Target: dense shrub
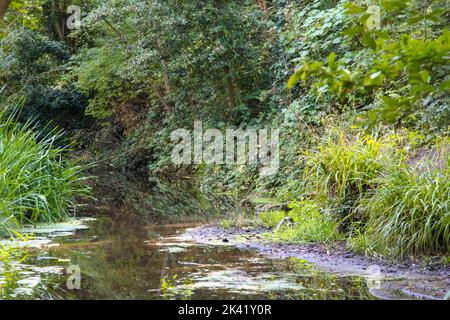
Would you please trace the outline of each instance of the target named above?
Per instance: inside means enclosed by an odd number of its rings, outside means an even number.
[[[329,211],[323,209],[315,202],[308,200],[302,200],[300,201],[295,201],[290,204],[290,208],[289,217],[293,219],[293,224],[292,228],[286,228],[281,231],[280,236],[283,239],[288,239],[295,242],[306,242],[325,243],[338,240],[340,236],[336,219]]]
[[[63,81],[61,77],[66,68],[65,65],[71,57],[71,52],[65,44],[51,39],[37,31],[19,29],[10,32],[4,39],[0,39],[0,84],[0,88],[4,88],[3,95],[23,97],[25,100],[19,120],[25,122],[30,119],[36,119],[44,126],[51,122],[51,126],[58,126],[67,130],[84,128],[92,122],[85,114],[87,99],[76,87]]]
[[[260,219],[263,225],[267,227],[274,228],[286,217],[286,213],[283,211],[265,211],[267,212],[262,212],[259,216]]]
[[[339,239],[340,235],[335,217],[327,212],[323,211],[320,206],[310,200],[292,201],[289,206],[289,212],[279,211],[272,211],[262,212],[259,217],[263,225],[274,229],[278,227],[275,231],[274,236],[277,240],[292,242],[308,242],[325,243]],[[281,223],[284,219],[284,223],[280,224]]]

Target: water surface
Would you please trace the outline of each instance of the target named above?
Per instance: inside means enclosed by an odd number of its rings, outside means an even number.
[[[11,297],[47,299],[271,299],[354,299],[409,298],[401,289],[408,289],[411,282],[407,279],[388,280],[375,283],[382,288],[373,286],[373,279],[351,275],[347,276],[322,271],[307,261],[300,259],[278,259],[267,257],[253,250],[237,248],[226,244],[208,245],[187,241],[177,236],[187,229],[216,221],[232,213],[242,213],[240,202],[228,197],[207,194],[189,186],[163,185],[157,189],[135,188],[110,189],[98,195],[99,201],[90,207],[88,211],[98,218],[82,222],[88,225],[68,229],[64,223],[62,230],[52,230],[52,226],[43,228],[44,232],[35,241],[40,249],[34,250],[21,271],[25,276],[19,286],[19,295]],[[39,244],[50,242],[50,246],[39,246]],[[74,279],[80,279],[78,286]],[[436,284],[449,285],[438,281]]]
[[[200,222],[191,222],[181,218],[164,219],[147,224],[116,224],[109,219],[105,218],[91,223],[91,229],[76,231],[75,236],[59,238],[59,246],[51,247],[45,254],[48,259],[36,257],[35,264],[41,267],[56,266],[68,267],[72,265],[80,266],[81,274],[81,289],[68,291],[66,283],[69,275],[64,273],[48,281],[49,291],[55,298],[70,299],[257,299],[374,299],[373,295],[369,292],[365,278],[351,276],[343,277],[318,271],[306,261],[295,259],[270,259],[255,252],[222,245],[212,246],[178,240],[177,234],[190,227],[198,226]]]

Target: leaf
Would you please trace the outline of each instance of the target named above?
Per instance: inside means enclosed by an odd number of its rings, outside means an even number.
[[[410,5],[411,1],[412,0],[382,0],[380,4],[384,7],[383,8],[390,12],[393,11],[401,11],[405,9]]]
[[[428,71],[427,70],[423,70],[418,74],[420,74],[422,82],[427,83],[427,84],[430,83],[431,78]]]
[[[366,33],[364,33],[362,40],[363,44],[364,44],[370,48],[372,49],[376,49],[376,42],[372,34],[373,33],[368,32]]]
[[[442,91],[449,91],[450,89],[450,79],[449,79],[442,81],[439,86],[439,90]]]
[[[342,34],[346,35],[346,36],[351,38],[358,34],[359,34],[363,33],[364,29],[360,26],[353,26],[355,27],[348,28],[343,31]]]
[[[291,89],[300,81],[301,77],[301,73],[303,72],[297,71],[292,75],[288,81],[288,89]]]
[[[411,89],[411,95],[416,95],[419,93],[427,92],[431,92],[435,90],[436,89],[432,86],[428,84],[416,84],[418,85],[414,85]]]
[[[349,3],[344,4],[345,12],[348,14],[358,14],[365,13],[367,9],[361,6],[356,5]]]
[[[328,66],[332,69],[336,69],[337,65],[335,61],[336,55],[333,51],[328,57]]]

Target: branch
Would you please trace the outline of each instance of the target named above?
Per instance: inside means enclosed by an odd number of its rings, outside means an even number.
[[[124,35],[105,17],[103,16],[100,18],[114,31],[126,46],[128,46],[128,42]]]

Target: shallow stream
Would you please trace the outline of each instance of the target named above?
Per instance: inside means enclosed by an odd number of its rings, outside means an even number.
[[[34,230],[39,249],[34,249],[21,271],[26,275],[19,283],[19,294],[32,293],[32,297],[42,299],[355,299],[406,298],[395,286],[384,285],[384,290],[377,290],[372,280],[364,276],[342,275],[321,271],[307,261],[293,258],[283,259],[270,258],[250,249],[241,249],[224,244],[211,245],[195,243],[178,236],[187,229],[205,224],[218,218],[203,215],[200,211],[193,217],[168,215],[162,218],[156,218],[147,212],[153,211],[146,206],[145,212],[138,212],[138,218],[131,218],[129,206],[113,203],[102,207],[103,217],[74,223],[77,227],[71,228],[64,224],[50,228],[42,227]],[[40,246],[39,241],[51,244]],[[158,213],[163,209],[159,202]]]

